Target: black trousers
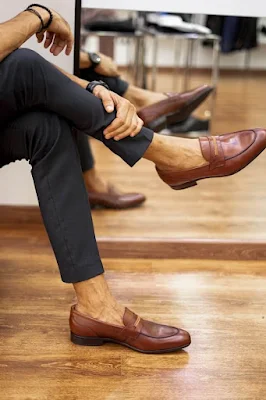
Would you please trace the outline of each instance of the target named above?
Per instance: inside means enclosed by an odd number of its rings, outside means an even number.
[[[103,268],[96,243],[88,199],[82,176],[76,138],[80,131],[101,141],[112,151],[123,159],[128,165],[133,166],[142,156],[151,143],[153,132],[145,128],[134,138],[129,137],[118,142],[104,139],[103,131],[115,117],[115,112],[111,114],[106,113],[100,100],[74,83],[43,58],[31,50],[18,49],[0,63],[0,167],[16,160],[28,159],[32,166],[32,174],[45,226],[57,260],[63,282],[73,283],[89,279],[103,273]]]
[[[123,97],[129,86],[128,82],[127,82],[123,80],[119,77],[108,77],[97,73],[91,68],[87,68],[85,69],[80,69],[80,77],[85,80],[91,81],[96,80],[101,80],[107,83],[107,84],[112,91]]]
[[[101,80],[107,83],[110,89],[114,92],[123,97],[128,88],[129,84],[125,81],[118,77],[109,77],[97,74],[92,68],[80,69],[80,77],[85,80],[90,81],[97,80]],[[93,168],[94,164],[94,160],[90,145],[88,139],[86,135],[79,135],[78,142],[78,150],[80,155],[82,171],[84,172]]]

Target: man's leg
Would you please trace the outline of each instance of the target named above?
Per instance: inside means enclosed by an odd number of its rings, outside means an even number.
[[[118,188],[103,177],[96,168],[88,136],[81,132],[77,132],[77,146],[80,157],[84,181],[88,194],[91,207],[100,207],[116,209],[125,209],[138,206],[143,203],[146,199],[144,195],[140,193],[122,192]]]
[[[59,266],[62,280],[68,283],[73,283],[77,294],[79,308],[89,315],[111,322],[122,323],[124,308],[118,305],[109,290],[103,274],[104,270],[98,253],[86,190],[83,182],[79,156],[77,151],[75,139],[70,126],[64,119],[52,113],[37,111],[31,111],[19,117],[7,125],[2,131],[0,137],[0,167],[14,161],[24,159],[29,160],[32,166],[32,174],[44,223]]]
[[[59,265],[62,278],[65,282],[72,282],[77,295],[77,304],[72,306],[70,317],[71,340],[76,344],[99,345],[107,341],[114,341],[142,352],[167,352],[180,349],[190,344],[190,335],[185,331],[175,328],[157,324],[143,320],[131,311],[118,304],[112,295],[104,278],[103,269],[97,248],[91,218],[88,220],[89,206],[85,188],[82,177],[79,158],[69,123],[55,114],[34,111],[19,117],[3,129],[0,139],[0,167],[15,160],[24,158],[29,159],[32,166],[32,173],[44,222]]]
[[[113,152],[121,157],[128,165],[133,166],[140,158],[145,157],[160,167],[164,166],[170,169],[182,169],[183,161],[187,170],[209,164],[202,155],[199,140],[176,138],[156,135],[147,128],[142,128],[141,132],[135,137],[127,137],[119,141],[104,138],[103,130],[115,119],[115,112],[107,113],[104,109],[100,100],[73,82],[48,62],[36,53],[27,49],[20,49],[15,51],[0,63],[0,101],[1,105],[0,112],[0,125],[15,117],[20,113],[31,108],[38,107],[54,112],[70,121],[77,129],[101,141]]]
[[[127,163],[132,166],[141,158],[149,146],[153,138],[153,132],[145,128],[143,128],[140,134],[133,138],[128,137],[121,141],[109,140],[105,138],[103,131],[115,118],[115,112],[111,113],[107,113],[103,108],[101,100],[80,87],[64,75],[51,64],[36,53],[27,49],[20,49],[15,51],[0,63],[0,101],[1,105],[0,112],[0,125],[15,117],[26,110],[37,107],[54,112],[70,121],[77,129],[101,141],[112,151],[119,156]],[[128,144],[130,141],[130,149]]]
[[[77,134],[77,148],[79,153],[83,175],[84,182],[87,190],[87,192],[93,192],[108,193],[108,184],[100,175],[97,171],[90,143],[87,135],[79,131]]]
[[[82,172],[84,173],[89,170],[93,169],[95,165],[94,157],[93,156],[92,151],[88,138],[89,137],[82,132],[77,132],[77,146],[80,157]]]

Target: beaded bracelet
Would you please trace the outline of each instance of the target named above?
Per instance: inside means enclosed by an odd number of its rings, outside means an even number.
[[[25,11],[28,11],[35,14],[40,20],[41,22],[41,29],[36,33],[39,33],[47,29],[51,24],[53,20],[53,15],[50,9],[49,9],[45,6],[38,4],[30,4]],[[45,9],[48,13],[49,13],[50,17],[47,23],[45,25],[42,17],[38,11],[32,8],[33,7],[37,7]]]

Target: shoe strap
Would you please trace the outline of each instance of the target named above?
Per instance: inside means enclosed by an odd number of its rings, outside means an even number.
[[[202,154],[205,159],[209,162],[211,170],[225,165],[225,158],[220,138],[220,136],[209,136],[207,137],[203,137],[199,138]]]

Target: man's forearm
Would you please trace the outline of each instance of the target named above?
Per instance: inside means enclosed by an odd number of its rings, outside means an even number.
[[[32,36],[39,31],[40,27],[40,22],[39,18],[35,15],[29,12],[23,12],[18,15],[12,19],[4,23],[0,24],[0,62],[11,53],[18,48]],[[49,15],[47,11],[38,8],[38,11],[41,15],[45,23],[47,23],[49,19]]]
[[[80,69],[84,69],[89,68],[93,65],[92,64],[88,55],[89,54],[83,51],[81,51],[80,54],[80,58],[79,65]]]

